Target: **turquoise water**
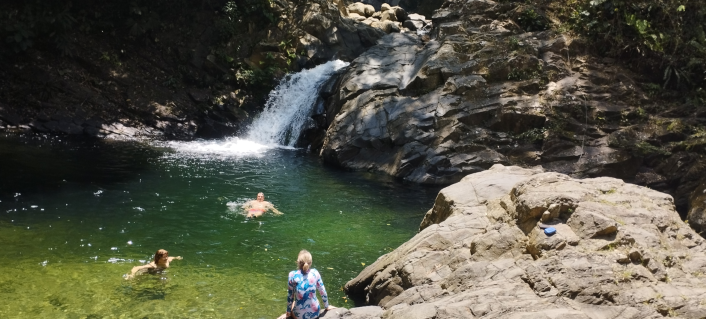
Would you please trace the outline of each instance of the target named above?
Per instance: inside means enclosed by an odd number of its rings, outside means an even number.
[[[374,175],[342,171],[322,165],[316,157],[302,150],[253,148],[238,141],[155,144],[107,141],[64,141],[60,139],[0,137],[0,295],[0,318],[274,318],[285,311],[287,272],[292,271],[299,249],[312,251],[314,265],[321,273],[333,306],[352,306],[340,288],[363,268],[413,236],[425,211],[429,209],[438,190],[403,184]],[[129,281],[122,278],[132,267],[147,262],[159,248],[167,249],[171,256],[184,256],[161,275],[145,275]],[[238,206],[261,192],[283,212],[282,216],[267,215],[257,220],[246,221]]]

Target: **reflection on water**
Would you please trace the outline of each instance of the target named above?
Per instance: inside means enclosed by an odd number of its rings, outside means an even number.
[[[337,171],[322,166],[316,158],[301,150],[265,148],[237,139],[209,142],[149,144],[131,142],[79,141],[0,138],[0,241],[4,245],[0,252],[0,318],[130,318],[157,317],[268,318],[281,314],[286,306],[286,279],[300,249],[310,249],[314,258],[314,266],[321,272],[333,305],[349,306],[340,288],[351,278],[379,257],[413,236],[425,211],[431,206],[437,190],[406,185],[372,175]],[[161,275],[145,275],[128,282],[121,277],[134,266],[147,263],[158,248],[168,249],[171,256],[184,256]],[[285,214],[246,221],[238,207],[261,191]]]

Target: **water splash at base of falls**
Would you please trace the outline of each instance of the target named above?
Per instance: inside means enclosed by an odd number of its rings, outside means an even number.
[[[312,112],[319,94],[320,87],[337,71],[349,65],[347,62],[338,60],[328,62],[317,67],[286,76],[270,94],[264,110],[252,123],[246,135],[245,139],[261,144],[293,147],[299,137],[308,118]]]

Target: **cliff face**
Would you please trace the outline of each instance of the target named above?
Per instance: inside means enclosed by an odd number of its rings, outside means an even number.
[[[579,177],[611,176],[673,194],[679,211],[686,214],[689,196],[703,175],[701,124],[706,120],[698,109],[671,105],[653,98],[642,89],[648,80],[624,67],[614,59],[603,58],[583,41],[554,31],[528,31],[543,22],[541,15],[533,24],[526,21],[531,8],[519,3],[496,2],[489,0],[447,1],[432,17],[434,27],[431,39],[413,34],[390,34],[379,40],[377,45],[353,61],[347,73],[342,76],[328,101],[326,131],[321,143],[314,144],[325,161],[346,168],[379,171],[410,181],[429,184],[450,184],[458,181],[467,174],[482,171],[496,164],[541,165],[544,169]]]
[[[706,280],[703,273],[706,262],[706,244],[676,213],[671,196],[608,177],[577,180],[563,174],[496,165],[488,170],[470,175],[440,192],[433,207],[426,215],[416,236],[395,250],[381,257],[345,286],[347,293],[365,303],[382,307],[384,311],[377,318],[525,318],[661,318],[665,315],[699,319],[705,316]],[[549,227],[556,229],[552,236],[544,230]]]

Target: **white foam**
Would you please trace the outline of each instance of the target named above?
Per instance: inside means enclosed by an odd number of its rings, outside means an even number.
[[[311,69],[288,75],[282,79],[277,87],[271,91],[263,112],[251,124],[244,138],[232,137],[219,140],[174,141],[163,143],[156,142],[157,145],[171,148],[181,155],[200,157],[205,155],[212,156],[242,157],[263,156],[267,150],[275,148],[286,149],[293,149],[306,122],[313,110],[319,94],[320,87],[334,73],[350,64],[339,60],[328,62]]]
[[[286,76],[270,94],[264,110],[252,123],[246,136],[247,139],[268,145],[279,145],[293,147],[298,139],[304,125],[311,114],[319,94],[320,86],[338,70],[350,64],[339,60],[328,62],[317,67]]]
[[[261,155],[267,150],[273,147],[260,144],[247,140],[241,139],[237,137],[225,138],[227,139],[216,140],[176,141],[166,142],[167,146],[180,153],[195,155],[214,155],[237,156]]]

